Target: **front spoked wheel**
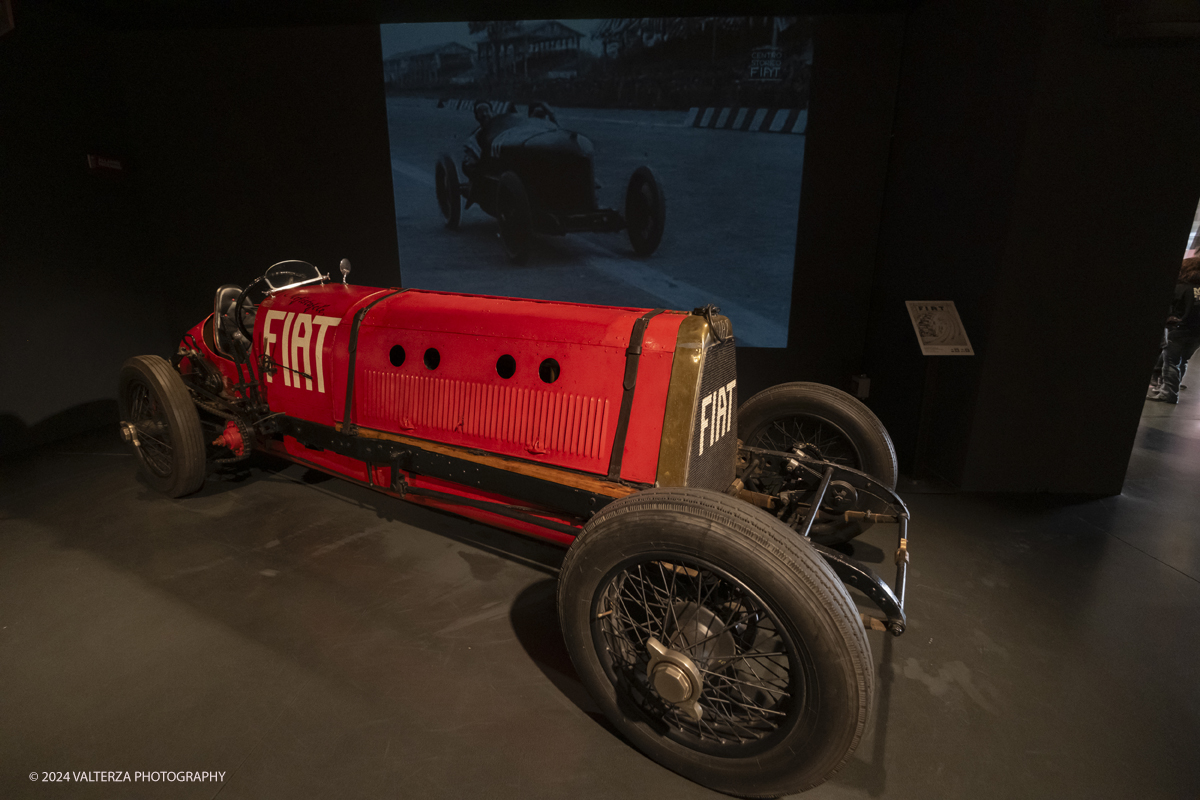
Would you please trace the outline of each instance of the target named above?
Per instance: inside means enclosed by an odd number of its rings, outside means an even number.
[[[797,708],[805,708],[803,693],[814,677],[812,654],[792,640],[771,609],[744,582],[709,562],[665,552],[638,556],[615,569],[597,594],[595,613],[602,663],[610,680],[632,698],[649,718],[659,721],[664,735],[694,750],[715,756],[743,757],[759,753],[806,719],[804,713],[790,714],[794,699]]]
[[[742,796],[777,796],[816,786],[847,761],[865,730],[873,686],[872,666],[862,625],[845,588],[811,546],[773,516],[722,494],[692,489],[651,489],[610,504],[584,528],[564,562],[559,589],[559,607],[567,645],[582,680],[611,721],[641,750],[669,768],[713,789]]]

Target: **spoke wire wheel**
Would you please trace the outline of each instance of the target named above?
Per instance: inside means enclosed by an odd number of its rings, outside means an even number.
[[[866,728],[874,682],[864,629],[845,588],[813,548],[772,515],[727,496],[701,489],[647,489],[608,505],[588,524],[569,551],[560,576],[559,609],[566,643],[582,682],[612,722],[635,746],[665,766],[712,789],[742,796],[777,796],[816,786],[848,760]],[[694,667],[701,678],[698,721],[685,702],[671,703],[662,691],[673,686],[649,675],[651,638],[665,646],[673,663]]]
[[[813,724],[813,707],[805,693],[819,685],[809,649],[797,643],[757,594],[739,579],[709,563],[675,553],[644,554],[619,564],[601,583],[592,607],[597,650],[608,678],[634,700],[648,717],[661,722],[664,735],[692,749],[717,757],[751,757],[782,741],[797,726]],[[702,712],[699,719],[661,698],[647,672],[651,637],[693,661],[704,682],[697,702]]]
[[[172,472],[174,455],[174,447],[170,430],[166,422],[163,406],[152,393],[148,385],[140,380],[133,380],[129,386],[131,410],[126,419],[137,428],[142,462],[151,473],[161,478],[169,478]]]
[[[136,431],[138,445],[134,447],[141,473],[150,486],[174,498],[195,492],[202,486],[205,476],[205,445],[198,413],[181,378],[164,359],[157,356],[137,356],[126,361],[120,373],[118,394],[122,420]]]
[[[500,178],[496,196],[497,219],[500,227],[500,236],[506,255],[511,262],[519,264],[525,263],[529,256],[532,240],[532,214],[527,192],[520,178],[514,172],[505,172]]]
[[[665,226],[665,196],[660,182],[648,167],[643,166],[636,169],[630,179],[626,192],[625,215],[627,230],[631,245],[639,256],[649,256],[655,251],[661,242]]]
[[[437,201],[441,212],[446,221],[446,228],[455,229],[459,226],[461,215],[460,186],[456,168],[452,159],[446,155],[442,155],[435,166],[435,182]]]
[[[775,451],[792,452],[797,445],[810,457],[863,471],[863,457],[853,438],[840,427],[829,420],[814,416],[797,414],[777,417],[748,434],[744,442],[748,446]]]
[[[894,446],[883,424],[863,403],[853,396],[829,386],[806,382],[794,382],[774,386],[753,396],[739,407],[737,421],[739,438],[746,446],[791,453],[797,446],[806,456],[865,472],[894,491],[899,473]],[[827,545],[840,544],[851,540],[869,528],[871,522],[816,521],[810,533],[812,540]]]

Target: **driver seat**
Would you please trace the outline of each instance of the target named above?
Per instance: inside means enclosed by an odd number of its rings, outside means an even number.
[[[243,292],[241,287],[231,284],[226,284],[217,289],[214,301],[213,325],[216,348],[221,354],[231,359],[237,359],[239,350],[243,355],[249,352],[250,343],[238,328],[235,319],[236,305]],[[249,327],[253,332],[253,319],[255,311],[253,309],[247,313]]]

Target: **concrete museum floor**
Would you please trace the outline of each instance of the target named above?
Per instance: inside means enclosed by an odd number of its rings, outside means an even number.
[[[683,798],[720,797],[663,769],[625,743],[602,718],[576,679],[558,629],[553,589],[562,550],[381,496],[294,466],[264,464],[212,476],[200,494],[178,501],[157,495],[136,477],[134,461],[108,429],[0,462],[0,797],[338,798]],[[878,685],[872,729],[846,768],[807,798],[1183,798],[1200,792],[1200,636],[1200,391],[1192,390],[1175,406],[1147,403],[1123,495],[1105,499],[954,494],[905,496],[913,514],[908,633],[898,639],[870,632]],[[219,782],[40,785],[32,771],[222,771]],[[893,532],[868,532],[856,556],[884,567]]]

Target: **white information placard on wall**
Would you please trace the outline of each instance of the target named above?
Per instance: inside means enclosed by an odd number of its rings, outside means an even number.
[[[953,301],[906,301],[907,309],[923,355],[974,355],[972,347]]]

